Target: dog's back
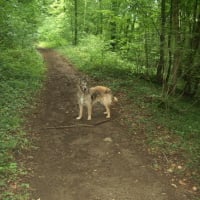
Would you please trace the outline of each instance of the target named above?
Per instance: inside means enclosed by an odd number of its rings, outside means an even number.
[[[112,103],[113,97],[111,89],[107,87],[103,86],[95,86],[97,87],[92,87],[90,88],[90,92],[92,100],[93,105],[94,104],[98,102],[104,105],[110,106]]]
[[[91,87],[90,89],[91,93],[98,92],[98,93],[104,95],[102,94],[106,94],[111,93],[111,89],[107,88],[109,87],[101,86],[94,86],[96,87]]]

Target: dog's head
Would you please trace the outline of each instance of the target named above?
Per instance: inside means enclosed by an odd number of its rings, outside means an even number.
[[[79,84],[78,85],[80,90],[84,93],[88,92],[88,86],[86,78],[82,78],[80,79],[79,80]]]

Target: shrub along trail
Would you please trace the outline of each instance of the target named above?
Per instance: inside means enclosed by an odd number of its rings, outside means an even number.
[[[151,159],[139,152],[134,143],[134,135],[128,134],[127,128],[120,124],[119,104],[115,104],[112,108],[112,119],[107,122],[99,124],[98,123],[105,120],[102,106],[96,106],[94,110],[92,122],[88,122],[85,115],[83,120],[77,121],[75,118],[78,112],[76,101],[76,78],[82,75],[72,67],[64,58],[52,50],[40,50],[43,55],[48,67],[48,72],[46,82],[44,88],[41,93],[36,108],[30,117],[26,126],[35,147],[26,156],[25,162],[30,171],[27,180],[30,184],[32,193],[30,199],[51,200],[189,200],[190,198],[183,189],[172,187],[168,178],[157,173],[151,168]],[[83,126],[79,124],[95,124],[99,125],[93,126]],[[57,129],[47,127],[61,127]],[[70,126],[63,128],[61,126]]]

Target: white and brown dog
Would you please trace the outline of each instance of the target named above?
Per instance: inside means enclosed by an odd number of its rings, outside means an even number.
[[[92,110],[93,105],[97,103],[98,102],[105,106],[106,111],[103,113],[106,114],[106,118],[110,118],[111,116],[110,111],[110,107],[113,101],[116,102],[119,100],[115,97],[113,97],[111,89],[107,87],[103,86],[97,86],[89,88],[88,89],[87,80],[85,79],[80,79],[78,85],[77,84],[78,90],[77,95],[78,99],[79,111],[79,116],[75,119],[81,119],[83,115],[83,107],[86,106],[88,111],[88,120],[91,120]]]

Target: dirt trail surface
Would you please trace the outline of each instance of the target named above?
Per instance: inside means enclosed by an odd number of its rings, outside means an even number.
[[[188,198],[184,192],[172,187],[168,179],[164,176],[159,175],[151,169],[149,161],[134,147],[134,135],[126,134],[126,128],[119,124],[120,116],[118,112],[118,105],[114,105],[112,109],[112,118],[110,121],[91,127],[80,126],[80,124],[94,124],[105,120],[102,106],[96,106],[92,121],[88,122],[85,115],[81,121],[75,119],[78,113],[78,109],[76,101],[76,86],[75,81],[77,77],[82,76],[64,58],[53,51],[44,49],[40,51],[43,55],[48,67],[48,75],[44,89],[41,93],[37,107],[32,115],[28,125],[28,129],[30,133],[34,144],[36,148],[29,153],[27,164],[32,171],[28,181],[30,182],[32,193],[31,199],[50,200],[187,200]],[[72,126],[72,127],[56,129],[50,129],[46,127]]]

